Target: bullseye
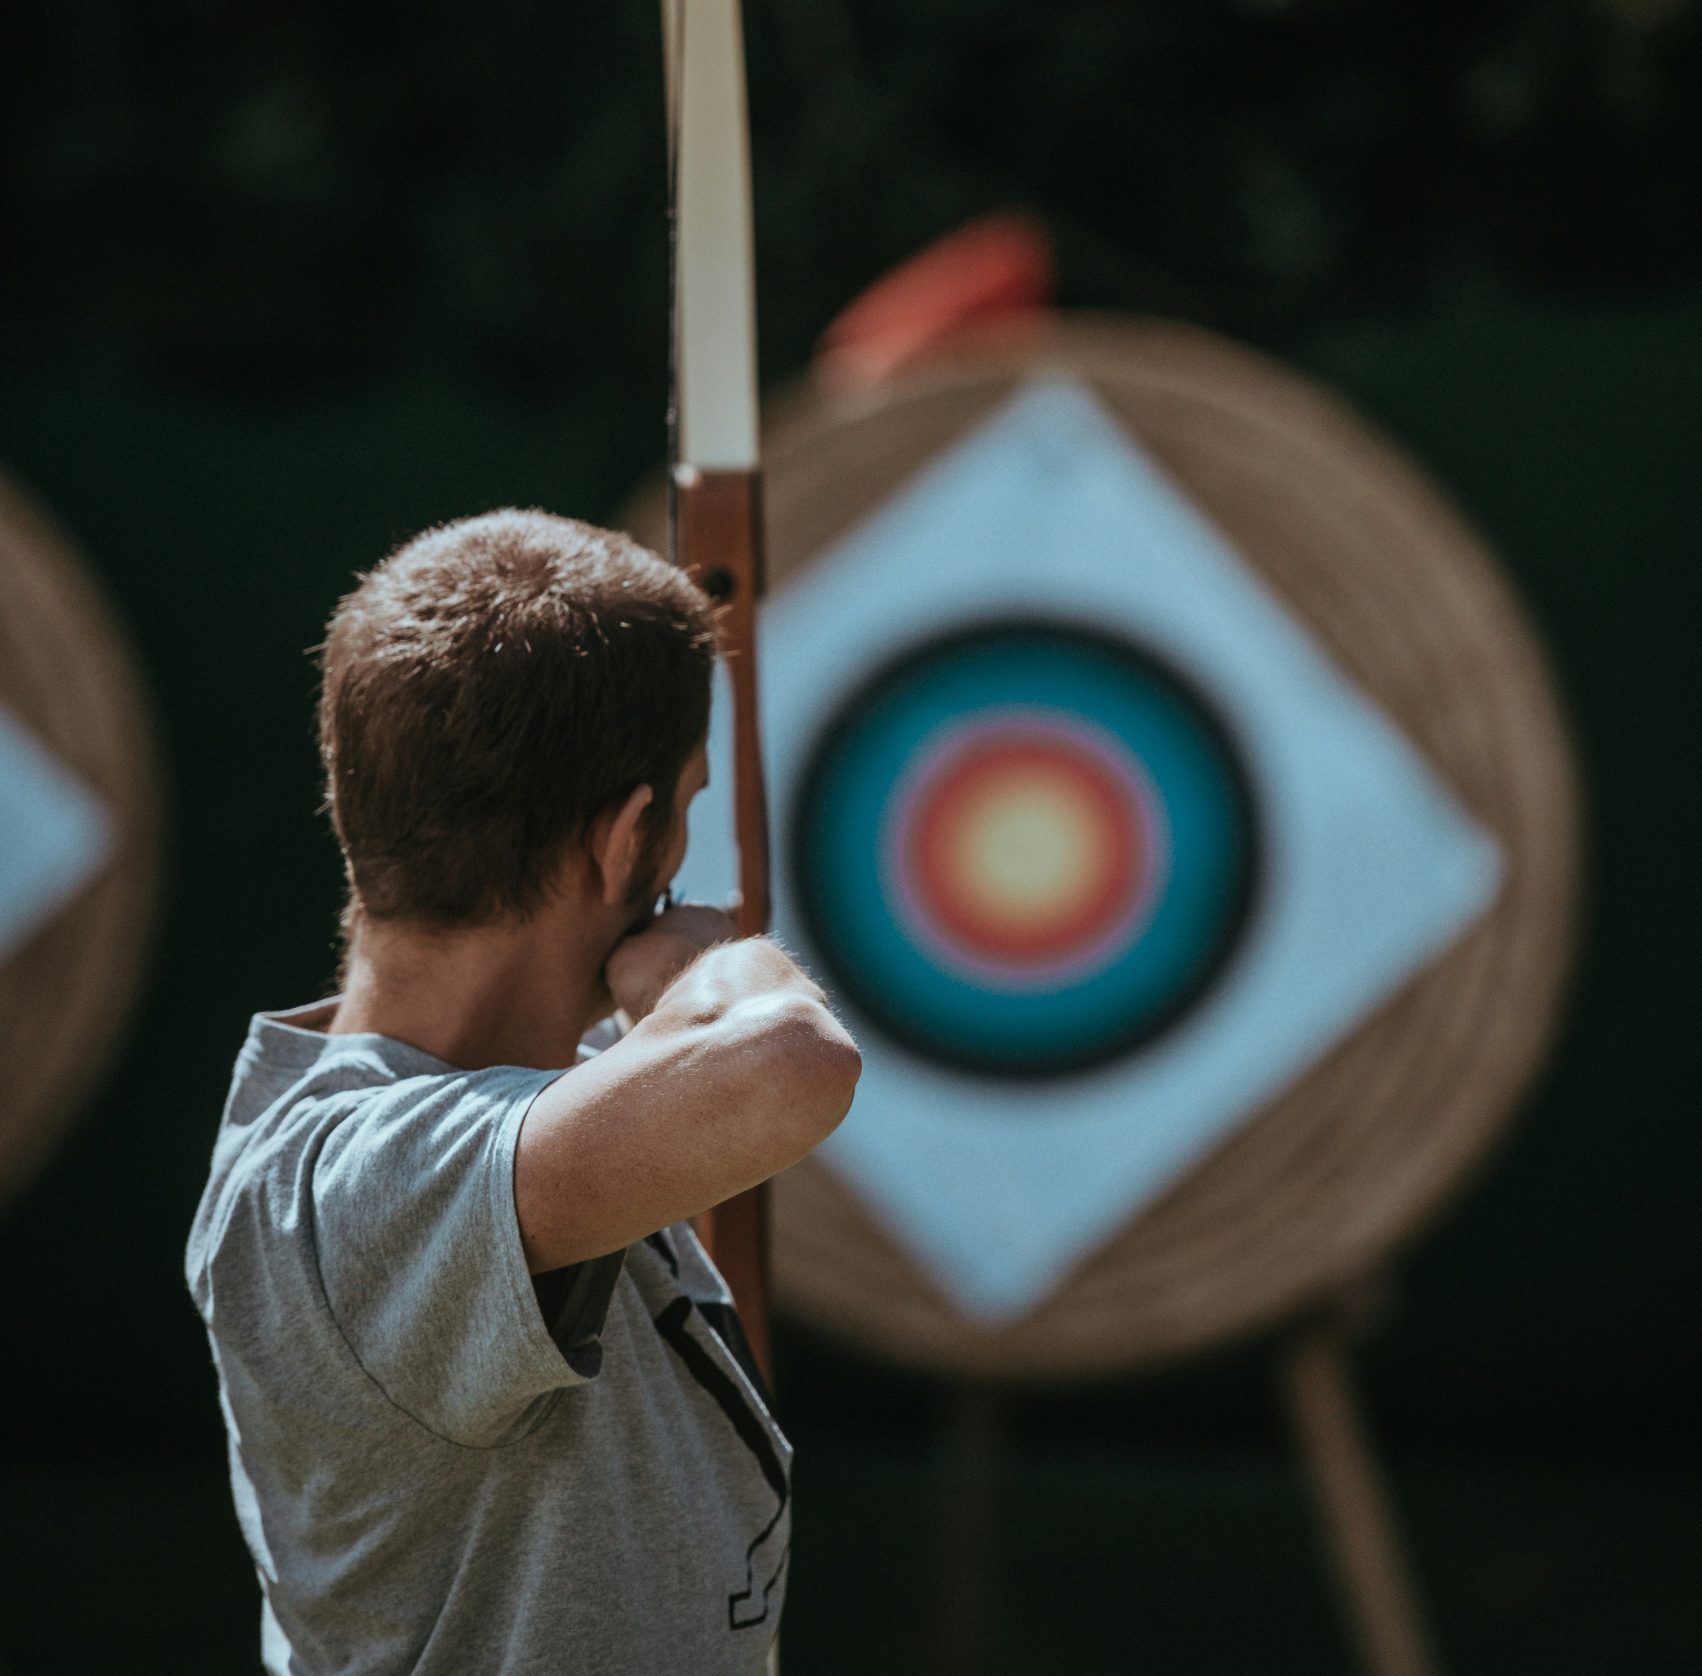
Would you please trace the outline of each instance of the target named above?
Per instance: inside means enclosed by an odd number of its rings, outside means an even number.
[[[1150,904],[1162,869],[1164,842],[1153,798],[1133,757],[1093,738],[1076,718],[995,714],[981,725],[954,731],[944,745],[925,754],[911,786],[899,790],[896,853],[889,858],[897,888],[920,937],[935,942],[941,958],[994,982],[1055,980],[1096,964],[1128,937],[1133,919]]]

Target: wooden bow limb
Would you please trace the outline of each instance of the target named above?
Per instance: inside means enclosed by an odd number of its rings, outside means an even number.
[[[768,832],[757,702],[756,604],[763,587],[751,201],[742,24],[738,0],[663,0],[673,259],[671,555],[721,606],[722,649],[733,697],[735,821],[739,861],[738,930],[747,937],[764,933],[769,921]],[[699,1218],[699,1231],[731,1290],[745,1331],[764,1377],[772,1377],[768,1317],[767,1189],[758,1186]]]

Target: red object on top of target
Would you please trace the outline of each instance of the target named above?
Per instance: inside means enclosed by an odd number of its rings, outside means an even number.
[[[969,338],[1007,338],[1033,329],[1050,311],[1054,295],[1054,264],[1051,240],[1043,225],[1022,212],[1007,211],[981,217],[932,243],[873,283],[839,314],[820,338],[814,370],[823,383],[854,390],[877,385],[942,347]]]

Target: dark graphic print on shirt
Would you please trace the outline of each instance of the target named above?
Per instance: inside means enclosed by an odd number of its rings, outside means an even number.
[[[764,1389],[736,1314],[725,1304],[702,1304],[680,1293],[653,1319],[658,1332],[698,1384],[713,1399],[754,1457],[778,1503],[770,1520],[747,1544],[744,1576],[728,1594],[729,1629],[738,1630],[759,1626],[769,1619],[771,1596],[783,1573],[789,1555],[787,1546],[774,1553],[776,1534],[789,1501],[789,1486],[783,1465],[763,1422],[739,1384],[721,1367],[693,1329],[694,1317],[721,1340],[759,1390]],[[678,1262],[665,1233],[657,1232],[645,1240],[678,1276]]]

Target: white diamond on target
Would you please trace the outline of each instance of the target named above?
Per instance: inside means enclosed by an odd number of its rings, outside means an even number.
[[[1026,389],[770,597],[763,615],[763,708],[778,855],[815,744],[876,669],[907,649],[975,624],[1029,618],[1125,638],[1164,660],[1197,688],[1231,733],[1253,791],[1260,837],[1257,895],[1232,957],[1176,1027],[1118,1059],[1071,1074],[1025,1079],[970,1075],[854,1016],[865,1065],[853,1115],[821,1151],[824,1159],[968,1316],[991,1325],[1023,1314],[1233,1130],[1260,1111],[1458,938],[1496,899],[1504,865],[1498,848],[1388,716],[1341,670],[1269,587],[1089,394],[1073,382],[1042,382]],[[680,884],[693,894],[724,896],[732,875],[731,822],[705,809]],[[775,932],[819,972],[823,965],[784,867],[775,881]],[[731,786],[725,704],[718,695],[712,732],[714,797]]]

